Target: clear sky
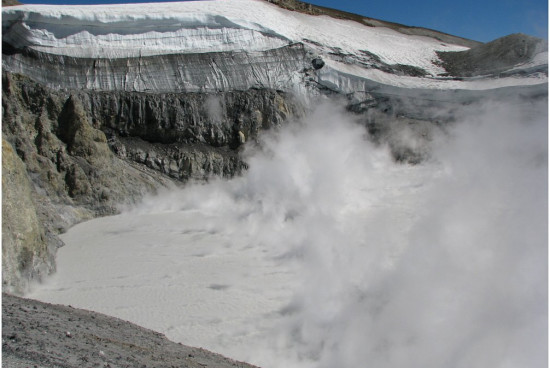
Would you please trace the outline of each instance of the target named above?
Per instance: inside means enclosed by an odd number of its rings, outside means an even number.
[[[404,0],[377,0],[373,1],[359,0],[308,0],[309,3],[347,11],[378,19],[414,26],[424,27],[467,38],[485,42],[513,33],[523,33],[543,38],[548,39],[548,0],[422,0],[418,1]],[[79,0],[19,0],[27,4],[98,4],[117,3],[162,2],[153,0]]]

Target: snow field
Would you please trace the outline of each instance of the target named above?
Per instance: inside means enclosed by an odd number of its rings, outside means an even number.
[[[170,54],[241,51],[264,51],[303,41],[327,62],[327,70],[321,70],[319,81],[342,93],[347,93],[365,90],[365,79],[389,85],[407,88],[484,90],[511,86],[547,83],[547,77],[543,72],[524,78],[509,77],[492,79],[459,81],[434,77],[445,72],[437,63],[436,51],[460,51],[468,48],[442,42],[428,37],[405,35],[385,27],[370,27],[351,21],[322,16],[313,16],[286,10],[260,0],[212,0],[165,3],[88,6],[71,6],[25,5],[3,9],[3,38],[17,47],[27,46],[43,52],[76,57],[97,58],[116,58],[141,57]],[[362,56],[361,50],[377,55],[383,63],[409,65],[421,68],[432,75],[426,78],[404,77],[335,60],[331,54]],[[544,55],[535,57],[535,65],[548,62]]]

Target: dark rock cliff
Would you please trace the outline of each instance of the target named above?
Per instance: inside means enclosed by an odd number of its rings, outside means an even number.
[[[3,286],[11,290],[20,292],[26,289],[28,281],[49,274],[55,270],[54,253],[56,248],[56,244],[51,237],[46,237],[46,230],[37,213],[37,209],[32,199],[33,190],[23,161],[18,157],[10,143],[2,140],[2,203],[2,262]]]
[[[242,144],[257,137],[260,131],[278,126],[289,117],[303,115],[303,109],[286,94],[272,90],[254,90],[209,94],[194,93],[154,94],[123,92],[64,91],[52,90],[22,76],[4,72],[2,101],[3,111],[4,188],[3,259],[3,285],[6,290],[21,293],[27,288],[29,282],[53,271],[55,250],[61,243],[56,235],[76,223],[89,218],[116,213],[120,205],[132,203],[161,187],[173,186],[191,179],[206,180],[212,175],[230,177],[239,173],[245,166],[238,154]]]

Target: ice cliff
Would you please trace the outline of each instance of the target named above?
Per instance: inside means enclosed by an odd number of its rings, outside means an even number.
[[[262,0],[242,0],[226,1],[217,0],[172,3],[87,6],[18,6],[3,10],[2,24],[5,49],[4,70],[25,74],[50,87],[58,89],[89,89],[101,91],[174,92],[209,92],[269,88],[292,91],[312,85],[342,93],[371,90],[377,85],[409,88],[474,90],[546,83],[547,77],[538,66],[545,64],[547,50],[541,45],[535,45],[526,58],[512,58],[506,67],[524,71],[523,76],[487,74],[478,78],[462,77],[458,80],[448,75],[440,56],[444,53],[468,50],[475,43],[455,37],[429,37],[420,32],[409,34],[384,26],[369,26],[356,20],[335,18],[325,15],[314,16],[284,9]],[[313,64],[321,58],[323,66]]]
[[[521,97],[524,101],[547,97],[547,42],[529,36],[513,35],[485,44],[420,28],[413,28],[313,6],[292,0],[216,0],[167,3],[87,6],[22,5],[2,9],[2,85],[3,151],[10,153],[3,162],[4,171],[10,173],[5,184],[3,239],[7,254],[3,254],[3,284],[7,291],[24,292],[30,279],[37,279],[55,269],[52,256],[60,242],[55,235],[82,219],[116,213],[120,205],[139,200],[143,194],[192,179],[204,180],[213,175],[232,176],[247,168],[240,154],[243,143],[256,140],[261,133],[305,112],[311,103],[324,96],[338,96],[367,128],[373,141],[388,144],[397,160],[416,163],[426,157],[431,132],[452,121],[455,107],[487,98]],[[33,232],[27,234],[9,218],[31,218]],[[404,141],[397,133],[405,128],[412,139]],[[25,237],[33,240],[25,247],[20,244]]]

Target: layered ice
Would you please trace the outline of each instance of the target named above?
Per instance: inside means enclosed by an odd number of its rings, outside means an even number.
[[[460,81],[440,77],[445,71],[438,62],[436,51],[460,51],[468,48],[424,36],[407,35],[386,27],[370,27],[354,21],[321,16],[314,16],[286,10],[260,0],[215,0],[149,4],[82,6],[65,6],[27,5],[2,9],[3,40],[15,50],[33,50],[30,54],[8,53],[4,58],[4,68],[14,72],[26,74],[54,88],[144,91],[207,91],[254,88],[260,85],[270,88],[301,89],[312,80],[319,85],[341,93],[365,91],[372,82],[403,88],[450,89],[482,89],[547,83],[547,76],[543,73],[535,73],[523,78],[513,77],[490,78],[486,81],[470,80]],[[265,54],[295,44],[303,44],[306,63],[295,63],[282,55],[273,63],[264,63]],[[204,83],[189,82],[189,86],[158,79],[155,68],[165,74],[167,79],[188,73],[216,75]],[[198,56],[198,65],[184,55],[218,53],[226,60],[226,70],[218,70]],[[422,77],[404,76],[380,70],[380,65],[397,65],[412,66],[426,74]],[[98,79],[111,81],[106,83],[79,79],[78,73],[62,68],[71,64],[80,66],[88,73],[95,73]],[[317,73],[312,71],[311,62],[314,57],[322,57],[328,63]],[[249,53],[248,58],[230,61],[232,54]],[[257,83],[257,73],[269,75],[267,83]],[[247,67],[246,63],[262,65],[260,69]],[[539,57],[532,62],[545,64],[544,57]],[[87,69],[107,64],[107,69]],[[143,63],[143,69],[134,65]],[[121,60],[128,60],[128,67]]]
[[[32,11],[24,15],[23,19],[17,18],[7,29],[4,39],[16,47],[30,47],[36,50],[61,55],[91,58],[122,58],[180,53],[191,53],[244,50],[251,51],[265,50],[279,47],[289,43],[288,39],[258,24],[242,20],[235,22],[222,15],[203,13],[183,13],[172,16],[173,7],[165,10],[171,16],[157,17],[148,13],[142,17],[132,14],[115,18],[113,13],[107,17],[102,12],[88,20],[84,15],[90,11],[93,15],[98,7],[93,7],[80,13],[69,12],[61,15],[57,12],[50,13],[45,9],[38,13]]]
[[[22,58],[10,66],[11,71],[31,75],[35,80],[52,88],[81,89],[104,91],[114,90],[148,92],[211,92],[241,90],[252,88],[265,88],[285,90],[298,90],[303,80],[300,71],[312,64],[306,58],[306,54],[302,45],[292,45],[262,52],[225,52],[171,54],[160,56],[125,58],[78,58],[54,54],[36,53],[34,59]]]
[[[435,50],[444,51],[465,50],[460,46],[444,44],[429,37],[407,36],[387,28],[368,27],[352,21],[335,19],[327,16],[313,16],[285,10],[261,0],[245,0],[227,1],[215,0],[148,4],[86,6],[73,6],[69,7],[28,5],[3,9],[3,29],[9,31],[4,34],[5,39],[12,41],[15,47],[24,46],[49,48],[51,52],[77,56],[89,56],[92,51],[94,56],[104,56],[103,52],[116,52],[121,43],[135,49],[129,56],[124,49],[121,54],[104,55],[108,57],[122,57],[170,53],[210,51],[218,50],[217,46],[222,46],[221,50],[258,50],[270,48],[275,44],[280,47],[282,42],[300,42],[305,39],[320,44],[322,49],[337,48],[346,53],[354,53],[363,48],[377,55],[385,62],[391,64],[407,64],[427,68],[434,68]],[[99,50],[87,50],[82,48],[83,44],[92,49],[98,46]]]

